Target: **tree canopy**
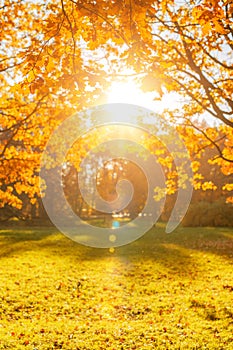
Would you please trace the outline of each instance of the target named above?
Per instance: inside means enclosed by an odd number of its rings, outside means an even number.
[[[0,206],[8,205],[20,209],[23,203],[19,196],[24,192],[34,204],[40,195],[38,179],[41,155],[49,138],[55,127],[73,113],[105,101],[104,93],[109,85],[116,79],[127,79],[127,71],[141,86],[143,91],[153,91],[158,99],[170,92],[176,92],[182,101],[181,106],[175,110],[164,110],[163,117],[173,123],[187,144],[193,164],[194,171],[198,172],[200,164],[198,160],[202,152],[208,147],[215,149],[214,156],[207,160],[221,167],[222,172],[228,176],[233,174],[233,30],[233,0],[185,1],[164,0],[154,1],[145,0],[109,1],[102,0],[96,1],[71,0],[51,1],[24,1],[4,0],[0,9],[1,15],[1,36],[0,59],[1,84],[0,101]],[[229,191],[229,201],[232,201],[233,183],[226,183],[224,189]],[[94,142],[94,137],[88,143]]]

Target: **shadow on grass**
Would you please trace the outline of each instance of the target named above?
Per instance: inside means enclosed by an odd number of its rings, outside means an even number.
[[[49,236],[55,232],[56,232],[55,228],[48,228],[44,229],[38,228],[34,228],[20,227],[14,226],[10,227],[8,226],[0,230],[0,242],[7,242],[14,243],[26,241],[37,241],[42,240],[46,237]]]
[[[175,231],[172,238],[168,237],[168,240],[177,241],[177,244],[186,249],[203,252],[208,252],[217,255],[227,257],[231,259],[233,258],[233,228],[217,227],[209,227],[183,228],[181,227]]]
[[[24,228],[10,227],[0,230],[0,257],[9,257],[27,252],[43,252],[52,256],[58,256],[62,259],[71,259],[72,263],[79,264],[83,261],[111,259],[126,262],[136,267],[138,261],[145,262],[150,261],[158,264],[177,274],[184,275],[189,274],[195,264],[195,260],[192,256],[192,251],[207,251],[218,255],[222,255],[226,258],[232,259],[233,249],[233,232],[231,229],[223,228],[214,229],[210,228],[179,228],[171,234],[166,234],[163,225],[158,224],[157,227],[152,229],[142,237],[136,241],[128,245],[116,248],[114,254],[110,253],[108,249],[99,249],[81,245],[69,239],[60,233],[54,228],[50,227]]]
[[[31,227],[33,228],[23,227],[19,227],[15,225],[10,226],[8,225],[5,227],[0,229],[0,258],[10,256],[16,254],[23,253],[27,251],[37,250],[40,246],[39,242],[41,243],[49,239],[58,232],[55,229],[50,227],[46,228],[39,228]]]

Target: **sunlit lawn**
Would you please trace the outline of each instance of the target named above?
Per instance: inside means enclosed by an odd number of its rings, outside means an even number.
[[[165,234],[163,226],[158,226],[134,243],[117,249],[112,254],[106,249],[96,249],[82,246],[70,240],[51,228],[16,228],[8,227],[0,229],[0,289],[0,349],[80,349],[175,349],[233,349],[233,229],[199,228],[186,229],[182,228],[171,234]]]

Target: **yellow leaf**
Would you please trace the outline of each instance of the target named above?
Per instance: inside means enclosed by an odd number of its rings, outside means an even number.
[[[47,71],[51,72],[52,71],[54,70],[54,65],[55,67],[53,58],[49,57],[48,62],[46,67]]]
[[[198,171],[198,170],[200,167],[200,162],[196,161],[193,161],[191,165],[192,167],[192,171],[194,172]]]
[[[202,31],[204,35],[210,34],[209,33],[212,31],[212,27],[210,22],[206,22],[202,27]]]
[[[202,185],[202,189],[203,191],[210,190],[216,190],[217,188],[213,183],[212,181],[207,181],[209,182],[204,182]]]
[[[219,20],[214,20],[214,27],[217,32],[221,34],[226,34],[226,30],[224,28],[218,21]]]
[[[32,69],[28,74],[27,79],[29,83],[30,83],[35,80],[35,75]]]
[[[226,203],[233,204],[233,197],[228,197],[226,201]]]
[[[231,183],[232,184],[227,184],[222,187],[223,190],[229,191],[233,191],[233,184]]]

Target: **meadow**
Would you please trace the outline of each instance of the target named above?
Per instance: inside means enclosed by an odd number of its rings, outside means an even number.
[[[166,234],[163,224],[158,224],[140,239],[126,246],[116,248],[114,252],[104,249],[85,247],[70,240],[53,228],[9,226],[1,227],[0,232],[0,349],[19,349],[42,350],[62,349],[77,350],[107,349],[111,350],[188,349],[233,349],[233,228],[179,228],[171,234]]]

